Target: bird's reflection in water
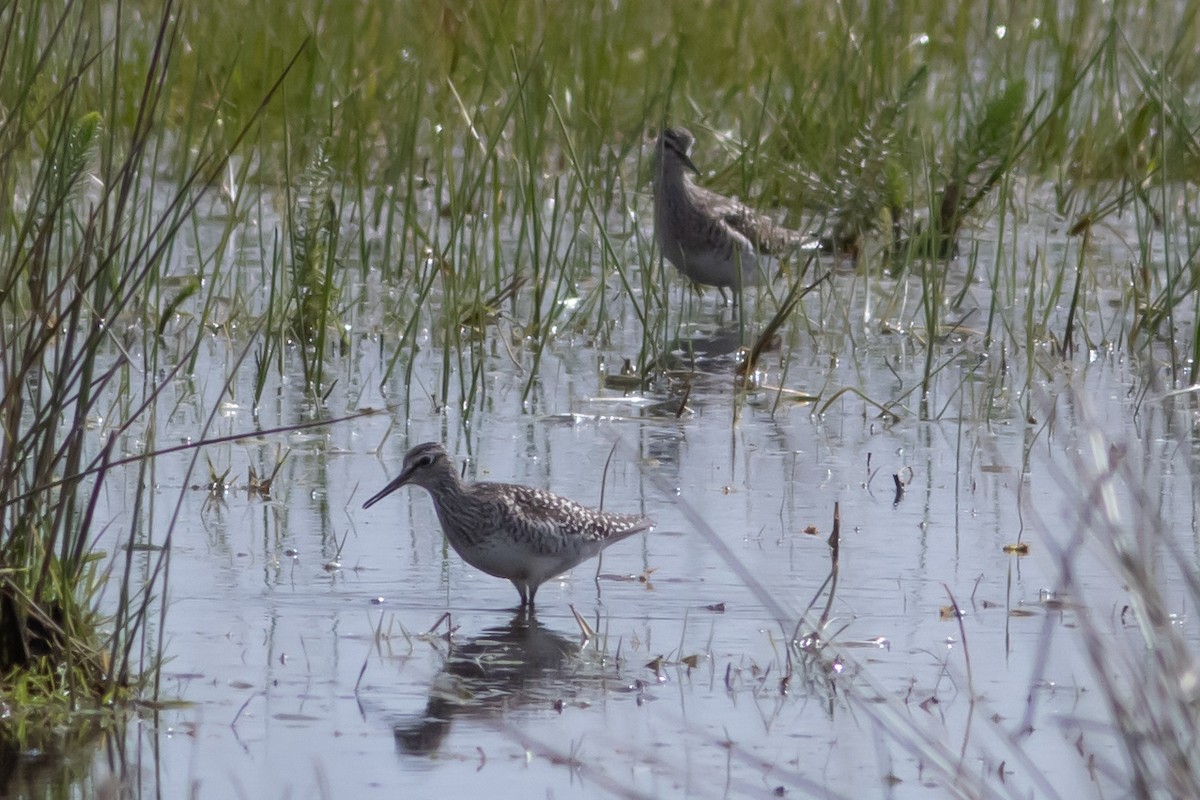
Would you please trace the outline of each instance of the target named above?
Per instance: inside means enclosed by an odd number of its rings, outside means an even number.
[[[753,343],[753,334],[745,331],[736,324],[723,324],[711,331],[697,334],[691,337],[677,339],[666,349],[666,353],[652,366],[665,370],[691,369],[707,367],[711,367],[723,372],[717,365],[731,360],[731,356],[736,353],[743,347]]]
[[[645,370],[648,376],[666,376],[668,397],[663,401],[643,407],[642,415],[651,418],[676,418],[692,413],[693,407],[703,404],[705,398],[716,397],[728,400],[730,375],[743,360],[747,333],[736,325],[723,325],[715,330],[690,337],[677,339]]]
[[[532,614],[521,610],[505,625],[485,630],[475,637],[451,643],[442,670],[433,680],[424,714],[418,720],[395,724],[394,734],[399,752],[427,756],[436,752],[449,732],[453,718],[458,715],[483,717],[522,707],[551,709],[574,700],[580,693],[604,684],[606,676],[602,658],[589,648],[583,649],[577,644],[541,625]]]

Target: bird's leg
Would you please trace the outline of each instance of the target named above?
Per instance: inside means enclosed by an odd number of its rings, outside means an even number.
[[[597,555],[597,567],[594,579],[597,593],[597,601],[601,602],[601,592],[600,577],[603,560],[603,550]]]
[[[527,596],[527,592],[524,584],[515,579],[510,579],[520,596],[520,607],[523,608],[531,604],[531,599]]]

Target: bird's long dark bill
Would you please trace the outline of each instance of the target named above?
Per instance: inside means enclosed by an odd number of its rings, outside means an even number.
[[[404,471],[390,482],[379,492],[370,498],[363,504],[363,508],[365,509],[370,507],[388,495],[407,483],[411,477],[411,471]]]
[[[682,163],[694,173],[699,176],[701,174],[699,169],[695,165],[687,154],[677,151],[677,152]]]

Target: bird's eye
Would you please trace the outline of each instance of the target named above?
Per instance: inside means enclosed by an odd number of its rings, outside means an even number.
[[[431,465],[433,461],[432,456],[428,455],[424,455],[418,459],[417,464],[419,466],[426,467]]]

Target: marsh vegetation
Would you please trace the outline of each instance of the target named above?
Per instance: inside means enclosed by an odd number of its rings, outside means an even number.
[[[278,795],[297,785],[329,797],[405,780],[442,795],[502,780],[567,796],[601,788],[623,795],[878,791],[882,794],[1194,796],[1197,567],[1195,425],[1200,60],[1196,2],[886,4],[526,2],[118,4],[29,0],[0,6],[0,743],[9,793],[180,793],[199,781]],[[511,618],[502,586],[493,594],[452,559],[419,497],[374,518],[357,510],[414,442],[443,440],[475,477],[541,484],[596,505],[599,485],[660,522],[635,555],[541,590],[538,620]],[[668,123],[694,131],[701,182],[834,242],[837,252],[787,261],[734,310],[690,286],[655,252],[649,179],[655,133]],[[257,784],[261,757],[290,748],[314,765],[292,785]],[[571,603],[595,635],[580,649]],[[825,545],[837,502],[842,522],[836,551]],[[102,736],[104,757],[79,756]]]

